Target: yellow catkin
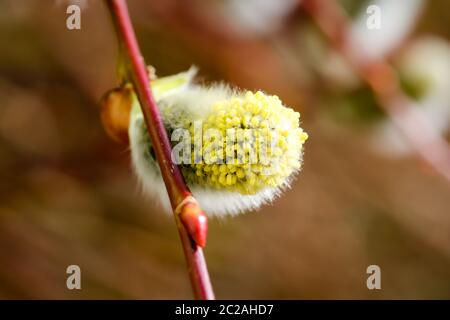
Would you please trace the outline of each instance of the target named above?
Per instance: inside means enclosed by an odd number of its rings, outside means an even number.
[[[289,108],[285,107],[277,96],[267,95],[259,91],[255,93],[249,91],[236,97],[215,103],[210,114],[206,116],[202,124],[203,135],[207,129],[216,129],[222,134],[223,143],[218,150],[216,141],[209,139],[203,139],[202,154],[204,162],[200,164],[183,164],[182,168],[184,176],[188,183],[245,194],[254,194],[265,188],[281,187],[287,180],[289,176],[301,168],[302,154],[303,145],[309,136],[299,126],[300,114]],[[189,130],[193,137],[193,128],[192,121],[185,121],[179,118],[179,124]],[[226,140],[227,135],[234,136],[234,140]],[[231,159],[226,157],[232,155]]]

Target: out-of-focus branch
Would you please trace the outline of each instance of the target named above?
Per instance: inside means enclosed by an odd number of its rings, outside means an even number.
[[[125,0],[107,0],[108,7],[115,25],[120,46],[126,65],[126,69],[138,98],[145,120],[147,128],[169,196],[187,263],[195,299],[214,299],[214,295],[202,249],[206,242],[207,226],[207,218],[190,192],[177,165],[172,161],[171,152],[171,146],[157,107],[156,102],[151,90],[146,65],[140,51],[131,21]]]
[[[350,23],[348,18],[336,2],[331,0],[303,0],[302,4],[318,26],[327,37],[335,49],[342,55],[355,71],[372,89],[380,105],[395,124],[414,149],[420,158],[446,179],[450,182],[450,147],[443,137],[433,128],[431,123],[415,108],[411,107],[412,102],[403,92],[400,86],[399,81],[394,70],[387,62],[380,59],[375,60],[367,58],[352,42],[350,35]]]

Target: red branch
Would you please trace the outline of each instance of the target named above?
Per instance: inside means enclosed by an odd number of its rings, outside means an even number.
[[[335,0],[302,0],[303,5],[318,26],[336,49],[353,68],[360,77],[369,85],[376,96],[380,105],[412,146],[420,158],[448,181],[450,181],[450,148],[444,138],[436,132],[431,123],[417,110],[410,107],[411,101],[402,91],[397,77],[392,67],[386,62],[381,59],[372,60],[365,57],[362,52],[355,47],[349,34],[350,22]]]
[[[141,107],[149,134],[170,200],[187,263],[195,299],[214,299],[214,295],[202,249],[206,242],[207,226],[207,221],[206,217],[189,190],[177,165],[172,161],[171,152],[171,145],[159,113],[158,108],[150,87],[146,65],[140,51],[131,21],[125,0],[106,0],[115,26],[122,52],[127,63],[127,68]]]

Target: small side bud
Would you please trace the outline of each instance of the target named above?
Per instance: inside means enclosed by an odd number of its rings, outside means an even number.
[[[186,229],[188,233],[195,243],[201,247],[205,247],[206,243],[207,234],[208,228],[208,223],[207,218],[204,212],[199,207],[196,202],[188,202],[184,204],[179,215],[180,220],[183,225]]]
[[[108,91],[101,100],[101,109],[100,113],[102,122],[105,130],[110,137],[115,141],[124,144],[129,144],[128,129],[130,117],[130,112],[132,104],[132,92],[131,88],[125,87],[120,87]]]

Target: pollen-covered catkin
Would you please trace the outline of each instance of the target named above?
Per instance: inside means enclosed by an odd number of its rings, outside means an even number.
[[[248,91],[233,98],[218,101],[213,104],[209,113],[202,122],[203,141],[200,152],[202,157],[201,161],[194,161],[195,137],[194,119],[185,114],[187,109],[182,109],[176,114],[180,117],[178,123],[189,131],[192,141],[192,151],[191,164],[182,164],[182,171],[187,183],[218,189],[238,192],[242,194],[254,194],[265,188],[274,188],[282,186],[286,179],[301,167],[301,155],[304,143],[308,136],[298,125],[300,114],[289,108],[284,107],[278,97],[266,95],[259,91],[255,93]],[[163,115],[165,119],[170,118],[169,112],[174,114],[175,106],[164,108]],[[212,139],[208,135],[208,129],[216,133]]]
[[[284,188],[288,187],[295,173],[302,169],[303,145],[308,137],[307,133],[299,126],[300,114],[284,105],[277,96],[268,95],[260,91],[254,93],[237,91],[223,85],[215,85],[208,87],[191,84],[189,79],[187,84],[178,90],[174,90],[158,98],[158,106],[173,146],[173,157],[180,166],[187,184],[207,214],[233,214],[258,207],[273,200]],[[167,196],[152,149],[139,108],[134,107],[132,112],[129,131],[133,162],[137,174],[148,193],[157,195],[165,206],[169,208]]]

